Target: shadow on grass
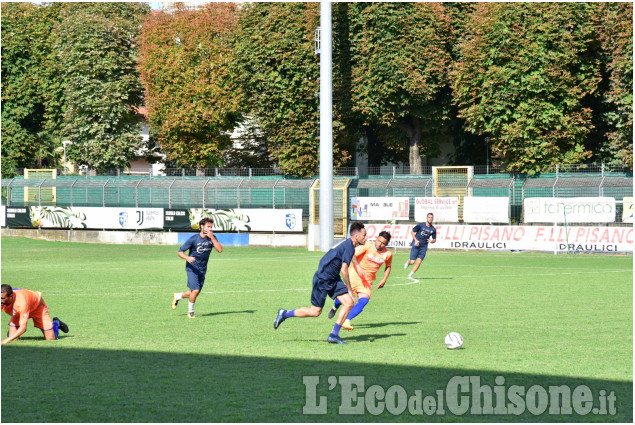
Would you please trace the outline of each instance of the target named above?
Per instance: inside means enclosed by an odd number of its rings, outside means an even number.
[[[350,336],[343,338],[348,341],[365,342],[372,342],[386,338],[389,338],[405,336],[408,334],[402,333],[394,333],[392,334],[378,334],[362,335]]]
[[[405,336],[408,335],[403,333],[387,334],[358,335],[354,336],[344,331],[341,331],[339,335],[346,343],[353,342],[372,342],[383,339],[397,337]],[[318,343],[322,345],[328,340],[326,336],[321,339],[311,339],[301,338],[295,339],[292,341],[299,342],[307,342]]]
[[[395,326],[416,325],[423,323],[421,322],[385,322],[383,323],[376,323],[358,324],[354,324],[355,329],[356,328],[376,328],[390,326]]]
[[[632,422],[633,382],[603,380],[511,373],[504,375],[504,387],[507,392],[512,385],[524,386],[527,392],[536,385],[548,390],[550,386],[566,386],[573,390],[582,385],[591,389],[595,402],[594,407],[599,406],[598,394],[615,394],[617,415],[581,415],[576,413],[564,415],[533,414],[523,409],[519,415],[507,414],[496,415],[452,414],[447,401],[452,399],[449,383],[454,376],[479,376],[481,387],[496,388],[495,379],[502,374],[489,371],[312,360],[136,351],[7,346],[2,349],[2,422],[431,422],[540,422],[544,421],[583,422],[589,421],[612,422]],[[374,404],[364,401],[372,392],[359,392],[352,404],[362,403],[366,406],[379,406],[379,414],[339,414],[339,407],[349,399],[342,391],[341,378],[363,373],[365,391],[375,384],[389,392],[392,386],[401,386],[409,398],[420,389],[422,397],[430,396],[437,399],[439,390],[443,392],[444,414],[426,415],[401,404],[402,411],[397,415],[391,414],[380,396]],[[326,414],[303,415],[303,408],[307,403],[307,389],[303,382],[303,376],[319,376],[319,384],[314,386],[317,403],[325,402]],[[470,400],[470,388],[460,389],[460,403]],[[527,405],[539,399],[535,390],[527,400]],[[481,403],[480,396],[474,398],[473,404]]]
[[[53,343],[53,341],[47,342],[45,340],[44,336],[41,335],[37,336],[26,336],[22,335],[21,337],[20,335],[19,341],[41,341],[44,343]],[[74,336],[72,335],[65,335],[60,333],[58,340],[60,340],[68,338],[74,338]]]

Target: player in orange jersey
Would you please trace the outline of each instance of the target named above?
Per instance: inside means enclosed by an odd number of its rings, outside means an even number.
[[[9,326],[8,337],[0,342],[6,344],[19,338],[26,331],[28,319],[33,318],[34,326],[41,329],[46,340],[52,340],[57,339],[60,328],[64,333],[68,333],[68,326],[63,322],[57,318],[50,319],[48,308],[42,297],[42,293],[19,288],[13,289],[10,285],[1,284],[1,308],[12,317]]]
[[[378,289],[382,288],[385,284],[391,271],[392,257],[392,252],[386,248],[391,238],[390,232],[381,231],[374,243],[369,241],[363,246],[357,247],[355,253],[354,260],[351,268],[350,279],[353,292],[357,294],[358,298],[357,302],[351,310],[341,328],[352,330],[351,320],[361,313],[369,301],[372,293],[372,283],[376,278],[376,274],[383,265],[385,265],[384,275],[377,285]],[[336,299],[333,307],[329,312],[327,317],[331,318],[334,316],[340,305]]]

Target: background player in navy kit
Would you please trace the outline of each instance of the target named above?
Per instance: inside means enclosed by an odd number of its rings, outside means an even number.
[[[413,229],[411,233],[413,238],[412,246],[410,254],[410,258],[404,265],[405,270],[410,265],[415,264],[412,270],[407,277],[411,278],[418,269],[426,254],[429,243],[436,243],[436,229],[432,224],[434,217],[433,213],[428,213],[426,222],[417,224]]]
[[[293,310],[280,309],[274,322],[274,329],[278,328],[283,321],[292,317],[316,317],[320,315],[324,306],[327,294],[333,299],[338,299],[341,303],[340,311],[332,332],[327,339],[328,343],[346,344],[339,336],[339,332],[350,310],[354,304],[354,297],[350,282],[348,269],[354,255],[356,247],[365,243],[366,239],[366,230],[362,222],[352,222],[350,229],[351,238],[345,240],[328,251],[321,259],[318,268],[313,278],[313,288],[311,298],[311,307],[304,307]]]
[[[188,309],[188,318],[195,318],[194,310],[194,306],[196,299],[203,287],[206,275],[208,259],[212,249],[215,249],[218,253],[222,252],[222,246],[215,237],[212,232],[213,220],[209,218],[203,218],[199,223],[200,233],[194,235],[187,240],[179,249],[178,256],[186,261],[187,283],[189,291],[173,294],[172,309],[175,310],[180,299],[189,298]],[[184,252],[189,250],[188,255]]]

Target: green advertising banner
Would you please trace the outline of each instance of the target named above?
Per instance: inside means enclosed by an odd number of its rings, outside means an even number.
[[[181,230],[198,230],[198,223],[196,223],[196,228],[193,228],[191,222],[190,223],[189,210],[187,209],[164,209],[164,229]]]
[[[31,228],[39,226],[37,223],[32,223],[29,207],[6,207],[6,226],[19,228],[24,227]]]

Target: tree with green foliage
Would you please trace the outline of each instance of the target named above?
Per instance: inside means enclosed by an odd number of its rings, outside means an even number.
[[[504,163],[510,170],[531,173],[540,172],[550,165],[582,163],[592,155],[584,143],[592,127],[591,120],[592,112],[583,102],[585,98],[596,94],[601,77],[599,60],[595,52],[599,47],[596,42],[594,17],[598,7],[591,3],[480,3],[472,15],[470,33],[460,46],[460,60],[455,63],[452,81],[455,101],[469,131],[490,137],[493,156]]]
[[[451,22],[444,7],[438,3],[353,3],[351,7],[351,18],[353,22],[351,31],[352,89],[353,109],[362,115],[366,125],[377,125],[387,127],[384,133],[386,144],[392,150],[407,150],[411,174],[422,173],[422,155],[434,154],[449,117],[449,79]]]
[[[239,107],[241,96],[236,80],[229,68],[233,55],[230,42],[230,33],[237,20],[237,8],[234,4],[214,3],[197,10],[178,10],[171,14],[159,12],[149,15],[144,23],[140,43],[139,69],[146,92],[146,102],[149,112],[150,126],[167,158],[182,167],[210,167],[224,164],[223,154],[231,145],[229,135],[241,118]]]
[[[633,7],[632,3],[602,3],[598,5],[600,12],[600,35],[604,51],[607,52],[606,65],[608,76],[608,89],[603,94],[606,111],[602,117],[607,124],[608,130],[603,135],[607,141],[606,146],[603,150],[608,156],[607,160],[608,164],[623,165],[633,168]]]
[[[285,173],[306,176],[313,174],[317,168],[318,128],[318,102],[319,84],[318,80],[319,68],[314,52],[312,36],[317,23],[317,7],[309,3],[255,3],[247,5],[242,9],[234,40],[236,74],[241,75],[241,85],[245,93],[247,112],[257,118],[270,143],[270,154]]]
[[[315,29],[319,26],[319,3],[256,3],[247,5],[243,8],[234,41],[236,55],[235,70],[240,75],[248,112],[257,118],[268,140],[271,157],[277,162],[281,170],[289,175],[308,176],[316,174],[319,163],[319,56],[315,55],[314,40]],[[335,166],[342,166],[348,162],[357,136],[355,128],[348,126],[350,103],[346,102],[348,79],[340,77],[346,73],[345,49],[334,49],[333,56],[333,157]],[[346,5],[338,4],[333,7],[334,46],[345,45],[346,40],[337,37],[335,33],[346,32]]]
[[[63,78],[66,82],[65,91],[64,135],[73,142],[68,154],[71,159],[99,170],[125,167],[142,146],[140,127],[135,108],[143,105],[143,90],[136,67],[137,61],[137,37],[140,31],[142,18],[149,12],[149,7],[141,3],[74,3],[65,12],[58,28],[59,37],[56,44]]]
[[[448,126],[448,138],[453,141],[454,149],[449,158],[449,165],[473,165],[490,164],[488,141],[489,140],[486,136],[475,134],[466,130],[464,121],[459,115],[456,105],[452,103],[450,109],[450,122]],[[477,7],[477,3],[469,2],[445,2],[443,4],[450,19],[452,27],[452,33],[450,45],[451,49],[452,63],[456,62],[461,60],[461,52],[459,48],[463,41],[469,36],[471,25],[471,15]]]
[[[59,81],[58,68],[54,57],[53,40],[54,29],[59,21],[59,14],[64,5],[56,4],[45,7],[29,3],[2,3],[2,177],[14,176],[17,168],[26,168],[57,167],[60,155],[57,149],[61,146],[61,129],[62,113],[56,100],[63,83]]]
[[[223,152],[224,166],[230,168],[274,168],[274,163],[269,155],[268,144],[268,140],[261,128],[257,120],[247,116],[244,116],[239,126],[234,132],[232,136],[233,145]]]

